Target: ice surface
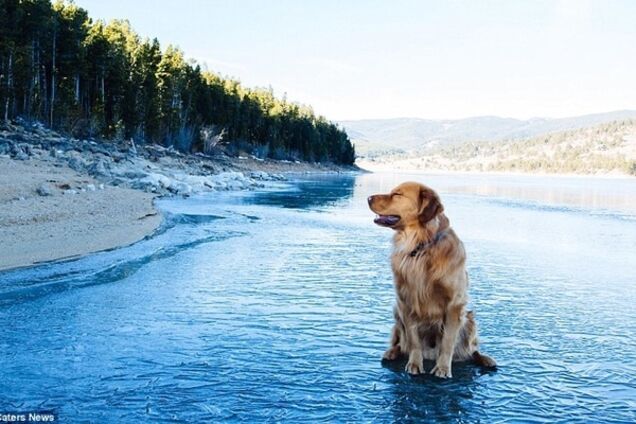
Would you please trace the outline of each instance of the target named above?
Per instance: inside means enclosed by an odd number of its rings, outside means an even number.
[[[635,270],[636,222],[631,212],[601,206],[528,198],[508,190],[500,197],[480,196],[479,183],[466,177],[344,176],[303,181],[271,191],[219,192],[160,202],[168,220],[161,234],[130,247],[94,255],[80,260],[0,274],[0,404],[5,410],[55,409],[63,422],[224,421],[429,422],[633,422],[636,418],[636,274]],[[403,362],[382,366],[380,359],[389,338],[394,294],[388,262],[390,230],[373,225],[374,214],[367,209],[366,197],[405,179],[419,179],[439,188],[450,220],[467,247],[473,309],[480,325],[483,351],[497,359],[501,368],[488,374],[469,364],[455,365],[451,381],[406,375]],[[583,180],[568,189],[572,194],[588,195],[593,185]],[[564,180],[546,179],[546,192],[552,192]],[[634,190],[627,185],[623,195],[635,202]],[[616,192],[617,182],[606,180],[607,191]],[[528,186],[526,178],[515,183],[521,191]]]

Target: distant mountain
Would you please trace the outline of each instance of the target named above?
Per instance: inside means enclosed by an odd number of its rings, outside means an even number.
[[[355,145],[357,153],[362,156],[380,156],[413,150],[424,151],[431,148],[462,144],[466,142],[481,141],[516,140],[562,131],[579,129],[613,121],[636,118],[636,110],[623,110],[610,112],[555,119],[537,118],[526,120],[488,116],[477,117],[455,120],[431,120],[414,118],[377,119],[345,121],[340,122]]]
[[[541,174],[629,175],[636,176],[636,119],[618,119],[610,122],[582,128],[556,132],[528,138],[491,141],[472,141],[459,144],[441,145],[416,151],[368,156],[357,161],[358,166],[372,171],[393,170],[436,172],[507,172]]]

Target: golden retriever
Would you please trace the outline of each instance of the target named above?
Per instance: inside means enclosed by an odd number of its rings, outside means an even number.
[[[408,355],[407,372],[411,374],[423,374],[423,358],[436,361],[431,373],[442,378],[452,378],[451,361],[473,360],[482,366],[495,367],[496,363],[493,359],[478,352],[477,328],[472,311],[465,311],[468,300],[468,277],[465,266],[466,256],[463,244],[451,227],[439,197],[431,188],[415,182],[406,182],[393,189],[390,193],[373,195],[368,198],[369,208],[378,215],[373,222],[377,224],[395,230],[391,260],[397,297],[394,313],[395,320],[389,349],[385,353],[383,359],[392,361],[403,355]]]

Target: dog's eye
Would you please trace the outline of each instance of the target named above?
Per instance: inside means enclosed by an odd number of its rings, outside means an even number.
[[[399,196],[403,194],[399,193],[395,192],[397,193],[393,193],[390,195],[395,196]]]

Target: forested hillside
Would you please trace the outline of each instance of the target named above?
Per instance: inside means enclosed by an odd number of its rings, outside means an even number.
[[[179,49],[172,46],[162,49],[157,40],[141,39],[126,21],[93,21],[85,10],[71,3],[42,0],[0,0],[0,118],[6,121],[17,118],[40,121],[54,129],[66,132],[78,137],[92,137],[102,139],[126,139],[175,147],[186,152],[208,150],[222,138],[230,150],[250,152],[257,156],[278,159],[293,159],[353,164],[354,149],[345,132],[321,116],[316,116],[311,108],[275,98],[271,90],[244,88],[239,82],[202,70],[196,63],[186,60]]]
[[[371,158],[413,150],[421,150],[449,146],[458,146],[467,142],[520,140],[562,131],[574,130],[619,120],[636,119],[636,110],[619,110],[610,112],[560,118],[534,118],[525,120],[492,116],[484,116],[451,120],[430,120],[414,118],[375,119],[340,122],[355,144],[357,155]]]
[[[368,159],[359,162],[363,168],[376,169],[389,168],[394,169],[432,171],[510,172],[538,173],[613,174],[636,175],[636,120],[621,120],[581,129],[559,132],[541,136],[519,140],[468,142],[460,145],[444,146]]]

